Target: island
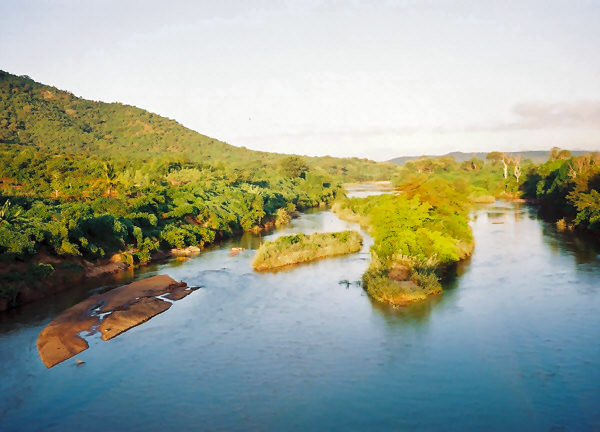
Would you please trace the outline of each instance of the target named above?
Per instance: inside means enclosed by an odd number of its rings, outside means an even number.
[[[258,250],[252,264],[255,270],[262,271],[315,260],[323,258],[352,253],[359,251],[362,246],[362,237],[358,232],[349,230],[340,232],[316,233],[308,235],[302,233],[280,237],[275,240],[263,243]]]

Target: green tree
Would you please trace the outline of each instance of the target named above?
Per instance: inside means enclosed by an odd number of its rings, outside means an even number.
[[[283,174],[291,178],[305,178],[307,172],[309,168],[305,160],[301,157],[293,155],[294,156],[289,156],[283,159],[280,163],[281,170]]]

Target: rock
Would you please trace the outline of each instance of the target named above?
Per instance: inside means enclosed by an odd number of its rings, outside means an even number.
[[[179,300],[185,297],[190,294],[197,289],[199,288],[197,287],[184,287],[172,292],[164,297],[168,299],[175,301]]]
[[[189,256],[198,254],[202,251],[199,247],[195,246],[189,246],[189,247],[181,249],[176,249],[178,248],[171,249],[171,255],[177,257],[185,256]]]
[[[112,263],[122,263],[123,261],[122,255],[121,253],[117,253],[113,255],[112,256],[109,261]]]
[[[126,309],[115,311],[104,319],[98,328],[102,334],[102,339],[106,341],[115,337],[131,328],[136,326],[169,309],[171,304],[165,301],[152,297],[145,297],[129,305]]]
[[[103,339],[108,340],[127,330],[144,322],[169,308],[171,304],[155,297],[169,293],[174,297],[170,300],[178,300],[193,292],[194,288],[188,288],[185,283],[176,281],[167,275],[158,275],[134,282],[128,285],[114,289],[102,294],[92,296],[66,310],[46,326],[38,336],[37,347],[42,362],[49,368],[89,348],[87,342],[77,335],[83,331],[93,332],[99,326]],[[107,314],[101,322],[98,313]]]
[[[398,282],[398,286],[410,292],[412,292],[420,290],[420,288],[414,281],[410,280],[411,281],[400,281]]]
[[[110,262],[110,263],[103,265],[87,267],[85,270],[85,277],[92,278],[108,274],[112,274],[117,273],[129,267],[127,264],[122,262]]]
[[[122,287],[116,288],[103,294],[106,302],[99,312],[104,313],[124,308],[129,303],[134,302],[137,298],[148,297],[154,297],[168,293],[187,286],[185,283],[176,281],[167,275],[158,275],[149,278],[143,279]]]
[[[38,336],[37,345],[38,352],[43,363],[49,368],[87,349],[89,344],[77,335],[81,332],[90,329],[99,322],[99,316],[91,316],[91,310],[96,303],[96,296],[94,296],[68,309],[47,325]]]
[[[389,278],[398,281],[405,281],[409,279],[410,275],[410,271],[408,267],[404,266],[395,266],[389,270],[388,275]]]

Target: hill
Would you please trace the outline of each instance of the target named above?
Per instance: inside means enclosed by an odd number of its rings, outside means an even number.
[[[26,76],[16,76],[0,70],[0,146],[4,149],[18,147],[56,155],[98,155],[108,158],[126,157],[143,161],[159,158],[184,162],[201,162],[212,166],[221,165],[239,169],[254,169],[276,165],[289,155],[256,151],[234,146],[191,130],[175,121],[133,106],[116,103],[97,102],[79,98],[69,92],[39,83]],[[345,181],[389,178],[395,167],[390,164],[355,158],[304,157],[310,167],[340,178]]]

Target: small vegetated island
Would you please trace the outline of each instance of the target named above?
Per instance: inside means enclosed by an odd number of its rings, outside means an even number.
[[[257,270],[262,271],[334,256],[353,253],[359,251],[362,246],[362,238],[358,232],[349,230],[349,231],[306,234],[298,234],[280,237],[273,241],[268,241],[262,244],[258,250],[252,265]]]
[[[470,189],[467,183],[460,181],[452,182],[436,176],[423,175],[411,178],[396,184],[401,194],[374,196],[341,200],[334,205],[334,210],[341,218],[357,222],[364,226],[374,238],[374,244],[371,249],[372,261],[362,279],[363,287],[373,299],[396,306],[403,306],[441,292],[440,276],[451,266],[470,255],[474,245],[468,219]]]

